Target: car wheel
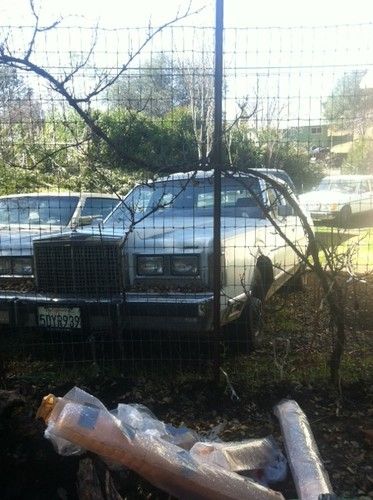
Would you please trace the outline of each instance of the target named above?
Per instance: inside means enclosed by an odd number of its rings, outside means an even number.
[[[265,297],[265,293],[262,280],[257,277],[251,294],[239,318],[229,325],[229,338],[230,344],[234,351],[249,353],[259,347],[262,343],[263,338],[263,306]]]
[[[342,207],[337,217],[337,224],[342,227],[347,227],[351,219],[352,213],[351,208],[349,205],[345,205],[347,206]]]

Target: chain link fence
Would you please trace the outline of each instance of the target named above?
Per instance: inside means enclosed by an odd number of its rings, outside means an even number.
[[[258,378],[271,371],[280,378],[295,370],[306,373],[310,352],[331,353],[338,330],[328,306],[329,292],[338,288],[348,349],[360,349],[360,370],[368,370],[368,334],[372,311],[373,219],[373,121],[372,24],[277,28],[228,28],[224,29],[223,148],[221,201],[221,270],[213,267],[213,163],[211,155],[214,141],[214,27],[191,25],[184,13],[160,28],[103,29],[98,27],[69,25],[67,20],[46,27],[39,25],[1,27],[0,72],[0,303],[1,345],[7,361],[29,359],[86,365],[118,366],[130,374],[152,369],[162,374],[199,368],[204,374],[217,365]],[[222,335],[216,338],[212,322],[212,292],[214,273],[221,273],[221,309]],[[317,265],[310,229],[314,230],[319,261]],[[318,282],[322,271],[327,282]],[[246,357],[255,347],[257,354]]]

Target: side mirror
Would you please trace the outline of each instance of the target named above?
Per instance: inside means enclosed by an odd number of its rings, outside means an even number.
[[[279,205],[278,210],[278,214],[280,217],[284,217],[293,216],[294,214],[294,210],[290,205],[286,204],[287,205]]]

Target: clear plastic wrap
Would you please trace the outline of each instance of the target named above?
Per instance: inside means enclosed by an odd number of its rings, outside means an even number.
[[[110,412],[116,415],[120,422],[133,428],[138,432],[142,432],[151,435],[157,436],[178,446],[184,449],[189,450],[200,438],[198,434],[185,427],[175,427],[170,424],[166,424],[155,417],[149,409],[145,406],[137,404],[119,404],[117,410],[114,412]]]
[[[191,455],[207,463],[217,465],[234,472],[255,471],[258,479],[263,483],[269,483],[285,480],[287,470],[286,459],[271,436],[266,438],[245,440],[238,442],[199,442],[194,445],[191,450]]]
[[[327,472],[324,467],[309,423],[306,416],[295,400],[284,400],[275,406],[274,411],[279,420],[283,437],[288,460],[298,495],[301,500],[315,500],[322,494],[333,494],[332,489]]]
[[[92,451],[110,462],[122,465],[137,472],[156,486],[181,499],[250,499],[254,500],[269,499],[283,499],[282,495],[234,472],[228,471],[221,467],[209,464],[192,456],[190,452],[162,438],[163,426],[153,423],[156,428],[149,432],[136,430],[136,425],[141,427],[141,417],[135,426],[135,420],[130,425],[119,419],[119,414],[128,413],[128,408],[119,408],[113,415],[95,398],[75,387],[63,398],[58,398],[54,407],[46,418],[48,426],[46,436],[54,442],[69,442],[78,448]],[[130,411],[134,419],[141,416]]]

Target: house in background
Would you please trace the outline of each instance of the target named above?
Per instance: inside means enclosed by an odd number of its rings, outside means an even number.
[[[351,164],[348,168],[354,167],[359,171],[365,173],[370,173],[368,166],[366,163],[370,159],[369,151],[372,151],[373,145],[373,124],[372,126],[368,126],[363,129],[356,129],[351,128],[347,129],[334,129],[331,126],[328,131],[328,135],[330,147],[331,159],[335,168],[343,169],[343,165],[348,166],[350,162]],[[353,166],[354,160],[358,163]],[[369,168],[372,169],[373,165]]]
[[[334,123],[331,122],[328,129],[328,138],[332,162],[336,166],[342,167],[347,167],[347,170],[363,173],[373,173],[373,167],[372,163],[373,155],[373,73],[370,69],[363,77],[360,82],[359,86],[352,95],[345,94],[345,110]]]
[[[328,125],[318,123],[314,124],[302,125],[300,126],[287,128],[284,132],[283,137],[290,142],[295,143],[302,147],[309,152],[322,150],[329,147],[328,136]]]

